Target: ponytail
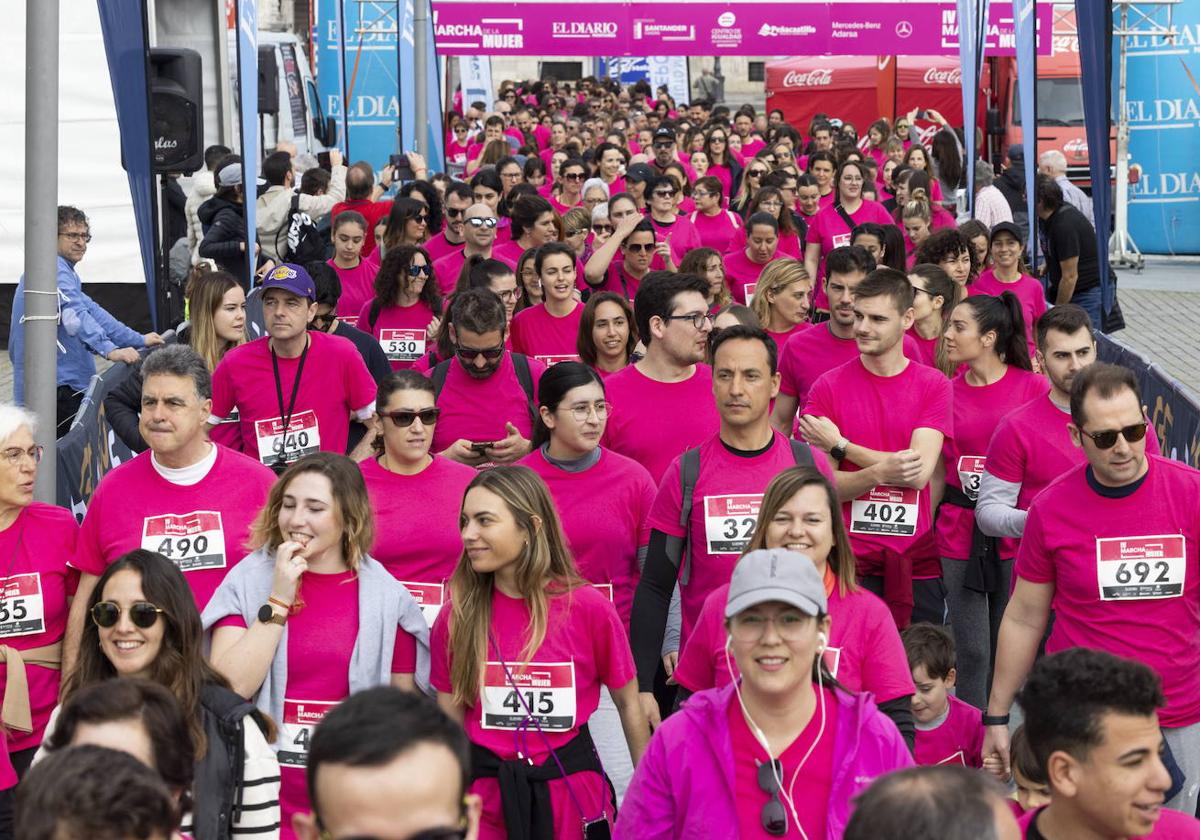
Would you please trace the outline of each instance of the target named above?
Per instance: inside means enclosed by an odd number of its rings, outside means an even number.
[[[932,225],[932,214],[930,201],[926,191],[919,187],[910,191],[909,199],[903,206],[902,219],[919,218],[925,221],[927,225]]]
[[[1024,318],[1019,298],[1012,291],[1003,291],[1000,296],[974,295],[963,302],[972,309],[980,335],[994,331],[997,337],[994,349],[998,356],[1008,365],[1032,372],[1026,339]]]

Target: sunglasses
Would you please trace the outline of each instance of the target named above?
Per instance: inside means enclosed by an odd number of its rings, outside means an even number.
[[[456,208],[446,207],[445,211],[447,218],[457,218],[461,216],[465,213],[466,208]]]
[[[461,360],[469,362],[474,361],[477,357],[482,356],[488,361],[495,361],[501,358],[505,351],[505,347],[502,345],[494,348],[480,349],[460,346],[456,348],[456,354]]]
[[[597,233],[611,233],[614,231],[614,227],[610,225],[602,224],[592,224],[592,230]]]
[[[566,229],[564,234],[568,237],[571,237],[587,233],[589,229],[585,228],[579,228],[575,229]]]
[[[430,276],[432,273],[432,267],[427,264],[423,265],[410,265],[408,268],[408,272],[409,276],[414,278],[421,275]]]
[[[397,428],[404,428],[411,426],[418,417],[424,426],[435,425],[440,415],[440,408],[432,407],[418,411],[406,410],[398,410],[390,412],[381,412],[379,417],[388,417]]]
[[[656,243],[627,243],[625,246],[628,251],[634,253],[648,253],[653,252],[656,247]]]
[[[574,181],[582,181],[585,177],[583,173],[567,173],[562,176],[563,180]]]
[[[1139,442],[1145,438],[1147,430],[1145,421],[1135,424],[1117,430],[1106,430],[1098,432],[1088,432],[1080,429],[1081,434],[1091,439],[1098,449],[1105,450],[1112,448],[1116,444],[1118,435],[1122,437],[1129,443]]]
[[[427,225],[429,218],[427,214],[422,214],[412,217],[411,216],[411,220],[421,224]]]
[[[762,829],[771,836],[783,836],[787,834],[788,828],[787,814],[780,797],[780,789],[779,778],[783,772],[779,761],[774,759],[767,763],[760,764],[757,769],[757,782],[761,790],[771,797],[764,805],[760,814],[760,821]]]
[[[142,629],[151,628],[158,620],[158,616],[165,611],[150,602],[140,601],[131,605],[128,610],[130,619],[135,626]],[[98,627],[107,629],[116,625],[122,612],[122,608],[113,601],[102,601],[95,604],[91,609],[91,618]]]
[[[766,174],[766,170],[761,170],[753,169],[747,171],[747,177],[761,177]]]
[[[495,228],[499,221],[493,217],[473,217],[466,220],[469,225],[475,228],[487,227],[490,228]]]
[[[654,197],[663,198],[673,198],[678,192],[674,190],[656,190],[652,193]]]
[[[658,149],[667,149],[671,148],[676,144],[673,142],[656,142],[653,144],[653,148]]]

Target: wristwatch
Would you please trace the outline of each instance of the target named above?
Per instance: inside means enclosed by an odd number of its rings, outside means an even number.
[[[1005,726],[1010,723],[1010,714],[998,715],[990,715],[985,712],[982,715],[982,722],[984,726]]]
[[[831,448],[829,453],[833,458],[839,462],[845,459],[850,441],[844,437],[838,441],[836,445]]]
[[[267,603],[260,607],[257,617],[259,621],[265,624],[276,624],[283,627],[286,623],[287,618],[286,614],[280,614],[276,613],[271,604]]]

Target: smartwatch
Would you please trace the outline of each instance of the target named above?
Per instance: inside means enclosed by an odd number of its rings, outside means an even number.
[[[277,614],[269,602],[260,607],[257,617],[259,621],[265,624],[275,624],[281,626],[286,625],[287,616],[283,615]]]
[[[1010,723],[1010,714],[998,715],[988,715],[985,710],[982,716],[982,722],[984,726],[1005,726]]]
[[[840,462],[845,459],[850,442],[847,438],[843,437],[830,449],[829,454],[836,460]]]

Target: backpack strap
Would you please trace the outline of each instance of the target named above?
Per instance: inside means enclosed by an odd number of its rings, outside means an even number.
[[[439,396],[444,386],[448,375],[450,365],[454,359],[448,359],[439,363],[432,369],[430,378],[434,386],[436,400]]]
[[[856,226],[856,223],[840,202],[833,205],[835,210],[852,233]]]
[[[295,191],[290,201],[289,209],[284,218],[274,237],[274,242],[276,253],[282,257],[285,253],[280,247],[280,235],[283,234],[285,244],[289,235],[295,213],[299,211],[299,202],[300,194]]]
[[[789,441],[796,466],[811,467],[816,467],[811,448],[805,442],[792,438]]]
[[[690,518],[694,502],[694,494],[700,471],[700,448],[696,447],[683,452],[680,460],[681,494],[681,504],[680,523],[684,530],[683,547],[681,555],[682,568],[679,580],[681,585],[687,585],[690,580],[691,565],[690,548]]]
[[[537,412],[533,379],[527,355],[511,352],[511,356],[516,377],[527,398],[527,406],[531,422],[536,426],[537,420]]]

